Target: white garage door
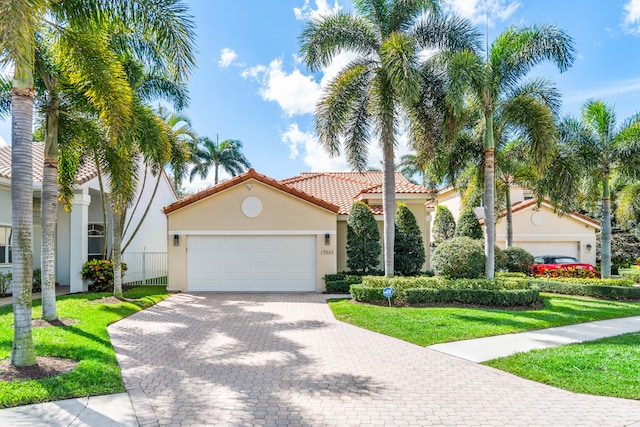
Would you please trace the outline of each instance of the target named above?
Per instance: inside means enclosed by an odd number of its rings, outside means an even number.
[[[563,255],[578,258],[579,252],[579,242],[575,241],[563,242],[514,242],[513,246],[521,247],[535,256],[544,255]]]
[[[284,292],[316,291],[316,240],[315,236],[187,236],[187,291],[272,291]]]

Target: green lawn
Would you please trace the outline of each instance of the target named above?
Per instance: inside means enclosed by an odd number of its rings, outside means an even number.
[[[70,372],[54,377],[31,381],[0,382],[0,408],[38,402],[57,400],[74,397],[106,394],[123,392],[124,388],[120,371],[106,328],[110,324],[156,303],[169,296],[165,287],[157,286],[136,287],[124,293],[125,297],[136,299],[137,301],[114,304],[96,304],[89,301],[112,295],[108,293],[82,294],[59,296],[57,300],[58,317],[78,319],[78,323],[70,326],[37,328],[32,329],[37,356],[51,356],[79,361],[77,367]],[[0,307],[0,360],[5,360],[10,357],[13,335],[13,321],[12,306]],[[41,312],[39,299],[34,302],[33,318],[39,317]]]
[[[518,375],[522,377],[579,393],[619,397],[633,399],[640,399],[640,381],[638,374],[640,363],[640,333],[632,333],[595,341],[521,353],[508,357],[489,361],[484,364]]]
[[[542,294],[545,308],[539,310],[513,311],[467,308],[402,308],[357,304],[345,299],[332,300],[328,303],[337,319],[349,323],[423,346],[439,343],[546,328],[598,320],[640,315],[640,302],[623,302],[599,300],[577,297]]]

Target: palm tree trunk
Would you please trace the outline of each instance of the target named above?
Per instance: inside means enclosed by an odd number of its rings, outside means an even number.
[[[506,248],[512,247],[513,243],[513,230],[512,209],[512,205],[511,201],[510,188],[508,184],[507,187],[505,196],[506,204],[506,227],[507,231],[506,242]]]
[[[11,355],[11,364],[15,366],[30,366],[36,363],[35,351],[32,334],[32,278],[33,264],[32,241],[33,210],[32,149],[32,126],[34,95],[32,73],[16,63],[14,85],[11,102],[12,114],[12,177],[11,181],[13,250],[12,251],[12,284],[14,323],[14,336]]]
[[[393,143],[384,143],[383,168],[383,221],[384,265],[385,277],[394,277],[394,249],[395,227],[394,219],[395,215],[395,173]]]
[[[612,265],[611,258],[611,225],[610,202],[610,182],[609,184],[610,177],[608,173],[605,173],[603,180],[602,214],[601,245],[601,278],[611,278],[611,269]]]
[[[102,177],[102,172],[100,166],[99,160],[97,154],[94,153],[94,160],[96,168],[98,181],[99,185],[101,202],[102,207],[103,221],[103,240],[102,255],[102,259],[107,259],[108,230],[108,226],[106,194],[105,195],[104,185]]]
[[[136,227],[129,238],[126,242],[122,247],[122,253],[124,253],[129,245],[134,239],[145,220],[147,215],[150,210],[151,206],[156,194],[159,187],[159,184],[162,178],[162,170],[158,175],[153,191],[145,210],[141,218]],[[142,189],[144,187],[144,183],[142,188],[141,187],[138,201],[140,200],[142,193]],[[133,212],[129,216],[131,219],[133,216]],[[129,228],[130,220],[126,227]],[[126,230],[123,231],[123,237],[126,232]],[[146,178],[146,170],[145,172],[145,180]]]
[[[124,213],[114,211],[112,215],[114,223],[113,241],[112,250],[112,258],[114,278],[114,296],[118,299],[123,297],[122,285],[121,262],[121,246],[124,217]]]
[[[42,318],[46,320],[57,320],[55,283],[56,275],[56,253],[55,249],[56,241],[56,231],[58,200],[57,178],[58,172],[57,138],[58,132],[58,108],[48,108],[46,114],[45,157],[43,168],[43,183],[41,201],[41,219],[42,237],[41,258]],[[57,101],[51,101],[50,106]]]
[[[219,163],[215,162],[214,165],[214,185],[217,185],[218,183],[218,175]]]
[[[493,131],[493,115],[490,113],[485,115],[486,124],[485,135],[485,145],[484,149],[485,153],[484,179],[485,237],[485,277],[493,280],[495,272],[494,245],[495,247],[495,157]]]

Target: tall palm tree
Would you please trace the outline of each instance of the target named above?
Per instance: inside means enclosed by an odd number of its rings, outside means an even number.
[[[62,1],[33,0],[28,2],[3,1],[0,5],[0,65],[11,63],[14,68],[12,95],[12,193],[12,211],[14,234],[17,238],[14,250],[13,276],[14,296],[14,342],[11,359],[13,365],[22,366],[35,364],[35,355],[31,331],[31,272],[33,265],[31,222],[33,208],[31,184],[32,155],[31,151],[34,96],[34,53],[36,49],[35,32],[44,26],[54,34],[61,53],[60,58],[69,72],[70,83],[85,87],[88,100],[99,110],[103,119],[115,134],[124,128],[129,114],[121,114],[125,109],[119,107],[128,105],[129,91],[122,85],[123,91],[104,92],[109,96],[101,96],[103,84],[115,78],[122,78],[124,74],[114,55],[87,40],[106,42],[106,34],[100,32],[102,22],[116,17],[123,23],[137,23],[136,28],[146,35],[152,27],[160,30],[156,39],[159,47],[156,51],[148,51],[149,58],[158,52],[179,52],[181,48],[180,40],[193,34],[190,25],[178,29],[167,24],[176,13],[183,13],[185,9],[178,1],[170,0],[160,4],[149,0],[118,0],[106,2],[92,0]],[[181,72],[190,69],[193,57],[189,55],[176,56],[172,67]],[[99,62],[84,61],[88,56]],[[53,165],[56,159],[44,159]],[[97,71],[107,71],[106,75]]]
[[[417,119],[426,117],[419,114],[425,82],[422,75],[420,54],[425,49],[477,49],[478,34],[469,22],[460,19],[439,16],[439,0],[359,0],[354,2],[355,13],[339,13],[319,18],[308,23],[300,36],[302,60],[312,71],[329,66],[338,52],[349,51],[358,56],[329,83],[316,107],[315,128],[321,143],[330,155],[338,155],[342,145],[346,151],[349,163],[355,170],[366,170],[369,139],[376,139],[383,154],[384,268],[388,278],[394,275],[394,225],[395,205],[394,158],[400,121],[407,118],[411,121],[408,134],[415,147],[431,145],[430,125]]]
[[[180,113],[168,111],[166,108],[162,106],[158,108],[157,115],[166,123],[169,133],[169,137],[172,142],[172,148],[177,151],[171,156],[172,160],[169,166],[173,175],[173,182],[174,190],[178,191],[182,183],[182,179],[188,174],[188,167],[193,158],[192,148],[197,144],[198,137],[195,131],[192,127],[190,119],[185,115]]]
[[[544,126],[537,126],[535,122],[545,118],[548,123],[548,110],[543,99],[523,95],[535,86],[522,85],[522,80],[535,65],[547,60],[553,62],[562,72],[572,65],[575,55],[574,45],[571,37],[553,25],[541,25],[521,28],[509,27],[490,46],[485,59],[476,51],[466,51],[449,58],[449,66],[450,90],[461,105],[464,98],[456,95],[469,94],[472,102],[481,109],[483,118],[484,184],[486,276],[493,279],[495,270],[494,256],[495,234],[495,138],[496,124],[494,117],[501,103],[511,103],[503,106],[503,114],[529,133],[531,137],[530,142],[533,152],[543,156],[545,150],[539,148],[549,141],[548,128]],[[544,163],[544,159],[538,159],[538,163]]]
[[[197,163],[192,169],[190,173],[190,182],[198,175],[205,180],[212,166],[214,169],[214,185],[219,183],[219,168],[234,176],[246,171],[251,165],[242,152],[242,142],[238,140],[225,140],[220,143],[217,136],[215,142],[205,136],[198,139],[198,148],[196,152]]]
[[[569,194],[564,197],[576,198],[581,188],[588,197],[597,195],[601,202],[601,276],[607,278],[611,276],[611,177],[613,172],[618,170],[638,173],[640,156],[640,113],[632,116],[618,126],[613,108],[601,100],[588,100],[583,106],[581,120],[567,118],[560,124],[562,143],[562,156],[558,156],[558,163],[563,166],[563,170],[555,169],[547,175],[544,187],[546,191],[552,195],[552,200],[572,203],[556,196],[553,187],[562,179],[564,192]],[[566,179],[566,174],[583,178],[570,180]]]

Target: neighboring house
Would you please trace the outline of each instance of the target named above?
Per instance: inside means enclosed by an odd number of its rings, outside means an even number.
[[[180,291],[325,291],[324,274],[346,270],[346,220],[352,203],[359,199],[370,206],[382,230],[382,172],[353,173],[349,172],[323,173],[305,173],[292,178],[278,181],[251,170],[220,184],[178,201],[166,207],[169,246],[168,254],[170,290]],[[396,203],[406,203],[415,215],[423,235],[425,250],[429,248],[428,223],[431,219],[432,208],[426,206],[429,190],[411,183],[400,174],[396,174]]]
[[[513,228],[513,246],[521,247],[535,255],[563,255],[575,257],[581,262],[596,265],[596,233],[600,231],[600,222],[575,212],[569,212],[562,215],[555,212],[551,203],[544,201],[538,206],[530,191],[514,185],[511,189]],[[450,188],[442,191],[437,195],[438,204],[444,205],[450,210],[457,221],[461,211],[461,197],[455,189]],[[496,244],[503,249],[506,245],[506,224],[505,211],[498,216],[496,227]]]
[[[75,193],[71,212],[66,212],[60,204],[58,210],[56,253],[56,282],[62,285],[70,285],[70,292],[82,292],[87,290],[81,278],[80,272],[84,263],[89,259],[100,258],[104,239],[108,239],[107,244],[111,243],[112,218],[109,211],[105,225],[96,169],[92,163],[87,163],[79,170],[74,183]],[[157,231],[166,229],[166,218],[162,211],[162,207],[177,200],[166,174],[162,173],[158,190],[143,224],[126,252],[166,252],[167,242],[165,235]],[[12,246],[11,248],[11,146],[0,147],[0,272],[11,271]],[[42,185],[42,172],[44,145],[38,142],[33,143],[33,195],[34,199],[33,234],[34,268],[40,268],[41,246],[40,201]],[[141,195],[139,208],[130,215],[132,224],[124,239],[126,241],[140,219],[153,191],[153,186],[158,177],[154,177],[148,171],[146,185],[142,189],[142,173],[136,199]],[[139,265],[129,265],[127,274],[136,275]],[[108,189],[108,181],[104,185]]]

